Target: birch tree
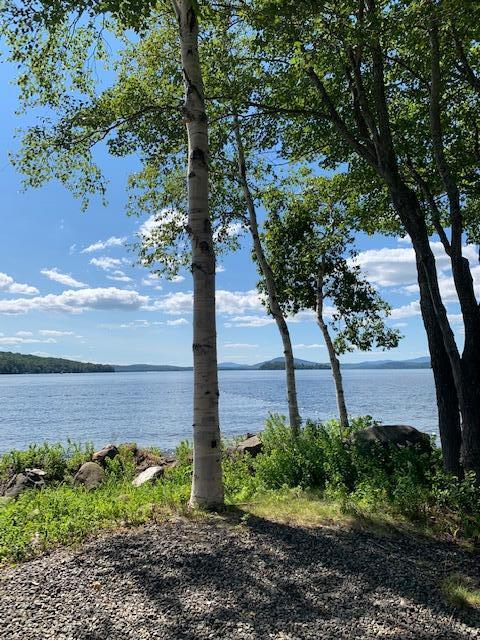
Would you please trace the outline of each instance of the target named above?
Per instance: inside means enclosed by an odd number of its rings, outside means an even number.
[[[158,124],[163,118],[164,131],[176,130],[183,149],[173,162],[162,167],[163,172],[174,171],[187,157],[187,232],[191,241],[191,266],[194,294],[193,312],[194,404],[193,428],[194,460],[191,505],[210,508],[223,504],[220,431],[219,426],[215,307],[215,253],[209,207],[209,140],[202,71],[198,48],[199,33],[197,4],[192,0],[174,0],[160,4],[157,11],[152,3],[73,3],[66,1],[56,3],[28,1],[21,8],[8,3],[4,15],[10,19],[3,26],[14,60],[21,64],[19,83],[25,105],[48,107],[56,119],[45,118],[26,132],[17,165],[25,174],[27,183],[36,187],[52,178],[58,179],[82,197],[106,190],[100,168],[93,162],[92,147],[106,140],[111,154],[116,155],[124,142],[128,147],[128,126],[146,127],[152,119]],[[146,107],[141,100],[142,90],[149,90],[148,86],[133,82],[124,87],[127,93],[122,100],[108,90],[98,95],[92,83],[93,76],[87,64],[96,57],[108,62],[102,43],[102,32],[108,29],[117,37],[126,38],[130,27],[136,29],[139,40],[152,21],[171,36],[172,29],[177,29],[177,37],[164,40],[166,54],[170,45],[172,57],[160,57],[155,73],[173,90],[163,101],[153,101]],[[184,88],[183,104],[177,100],[182,83]],[[139,45],[135,37],[133,47]],[[148,151],[144,146],[144,159]]]
[[[386,324],[390,309],[361,273],[356,263],[351,231],[352,223],[346,218],[345,207],[339,196],[345,183],[342,175],[333,180],[311,176],[301,180],[296,190],[285,191],[274,187],[269,191],[268,202],[270,213],[265,226],[265,249],[275,282],[279,300],[284,312],[294,314],[307,309],[314,312],[328,352],[335,388],[340,423],[344,432],[349,428],[349,422],[339,356],[353,350],[368,351],[374,348],[384,350],[397,347],[400,337],[399,332]]]

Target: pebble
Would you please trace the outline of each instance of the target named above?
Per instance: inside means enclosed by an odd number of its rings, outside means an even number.
[[[335,528],[308,528],[270,522],[251,516],[243,526],[233,526],[228,520],[215,517],[198,520],[184,519],[106,535],[75,549],[62,549],[17,566],[0,568],[0,638],[7,640],[256,640],[371,640],[378,637],[399,640],[480,640],[480,610],[456,611],[442,602],[439,588],[447,566],[479,580],[479,561],[450,544],[425,542],[404,536],[380,539],[373,533]]]

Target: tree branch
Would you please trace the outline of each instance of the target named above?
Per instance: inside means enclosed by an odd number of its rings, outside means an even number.
[[[364,159],[374,168],[378,167],[377,159],[374,153],[366,146],[358,141],[352,133],[348,129],[345,123],[338,113],[323,83],[312,67],[308,67],[307,73],[320,95],[328,114],[329,119],[345,141]]]
[[[433,153],[438,172],[443,183],[449,201],[452,235],[452,255],[460,259],[462,250],[462,233],[463,229],[461,212],[459,191],[445,157],[441,121],[441,108],[440,104],[441,88],[440,51],[437,18],[432,18],[429,31],[431,59],[430,118]]]

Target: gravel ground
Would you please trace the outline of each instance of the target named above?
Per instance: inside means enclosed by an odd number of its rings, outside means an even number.
[[[408,537],[384,538],[371,533],[332,528],[305,528],[273,523],[252,516],[245,525],[213,518],[198,521],[178,520],[105,536],[74,550],[62,550],[16,567],[0,569],[0,638],[11,640],[125,640],[162,639],[203,640],[208,638],[237,639],[359,639],[386,638],[392,640],[457,639],[480,638],[480,611],[458,612],[443,604],[437,587],[444,576],[457,571],[479,579],[479,562],[451,545],[420,542]]]

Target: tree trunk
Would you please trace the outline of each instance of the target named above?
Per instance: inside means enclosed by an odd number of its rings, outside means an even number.
[[[440,293],[434,255],[430,246],[428,232],[415,194],[402,183],[389,184],[392,201],[406,230],[411,237],[416,256],[418,281],[420,289],[420,302],[423,320],[428,340],[437,396],[440,435],[444,452],[444,464],[450,473],[461,476],[461,471],[457,462],[459,439],[462,443],[462,452],[461,460],[465,468],[475,469],[475,460],[465,456],[465,428],[467,424],[467,431],[473,432],[476,421],[475,412],[466,402],[463,367],[462,362]],[[458,407],[455,411],[455,400],[458,404],[462,417],[463,434],[459,432]],[[475,450],[475,437],[470,442],[470,449]],[[477,458],[477,469],[480,462]]]
[[[203,81],[198,51],[198,24],[191,0],[173,0],[179,26],[185,93],[184,114],[188,137],[188,228],[192,245],[193,306],[194,413],[193,432],[194,449],[193,476],[190,505],[195,507],[214,508],[223,505],[223,489],[221,465],[221,448],[218,404],[219,398],[216,343],[215,292],[215,256],[209,211],[208,144],[208,123],[205,109]]]
[[[335,387],[337,404],[341,428],[342,432],[346,431],[349,427],[348,414],[346,406],[340,363],[336,353],[334,345],[329,332],[328,327],[323,317],[323,304],[324,300],[323,291],[323,276],[319,274],[317,285],[317,309],[316,307],[317,322],[322,332],[329,356]]]
[[[477,480],[480,485],[480,310],[476,297],[469,262],[462,254],[462,245],[463,223],[461,197],[456,178],[445,155],[441,116],[442,90],[439,29],[437,16],[433,14],[430,26],[431,71],[430,94],[430,119],[433,153],[438,173],[443,183],[449,204],[451,235],[451,249],[450,253],[453,278],[463,317],[465,332],[464,350],[461,358],[462,378],[462,395],[460,402],[462,413],[464,434],[462,455],[465,467],[477,472]]]
[[[265,281],[270,311],[277,325],[282,340],[285,362],[287,397],[289,413],[289,422],[293,432],[298,435],[301,423],[298,405],[293,351],[288,326],[278,300],[274,275],[265,255],[259,234],[255,204],[248,184],[244,150],[237,116],[234,116],[234,123],[238,160],[239,175],[249,215],[249,225],[256,257]]]
[[[417,262],[418,277],[420,292],[420,300],[422,316],[426,331],[431,359],[431,365],[435,384],[439,423],[439,431],[442,450],[443,465],[445,472],[460,478],[464,477],[460,459],[462,439],[458,398],[452,373],[450,362],[444,346],[443,339],[431,300],[425,273]]]

